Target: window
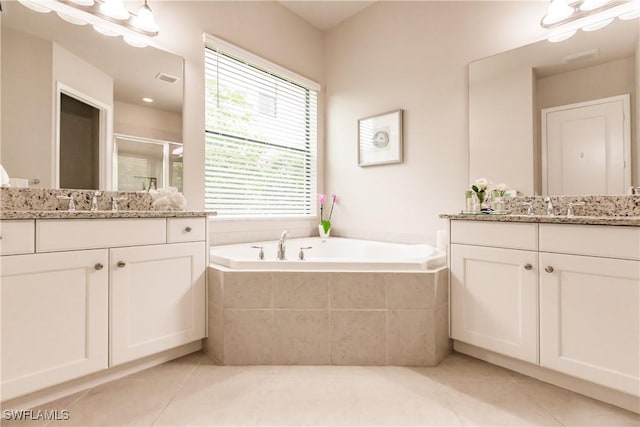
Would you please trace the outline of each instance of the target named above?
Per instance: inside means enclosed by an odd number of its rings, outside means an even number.
[[[237,48],[222,49],[208,42],[205,51],[205,95],[206,109],[205,132],[205,209],[217,211],[219,217],[315,216],[317,145],[317,89],[276,72],[265,71],[274,67],[264,67],[267,62],[248,54],[249,60],[240,59]]]

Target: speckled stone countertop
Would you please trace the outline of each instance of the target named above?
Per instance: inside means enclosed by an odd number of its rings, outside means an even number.
[[[0,219],[5,220],[36,219],[96,219],[119,218],[160,218],[183,217],[198,217],[215,216],[215,212],[195,211],[159,210],[153,208],[151,196],[145,192],[125,192],[103,191],[98,199],[98,211],[90,211],[93,190],[53,189],[7,188],[0,188]],[[76,211],[68,212],[68,201],[58,199],[58,196],[73,196],[76,206]],[[111,211],[111,204],[114,197],[123,197],[127,198],[118,203],[119,211]]]
[[[630,226],[640,226],[640,195],[621,195],[619,196],[550,196],[555,211],[553,216],[545,215],[547,205],[542,196],[522,196],[510,198],[504,198],[505,204],[505,214],[446,214],[440,215],[441,218],[450,219],[479,221],[516,222],[555,223],[562,224],[607,225]],[[566,216],[569,203],[585,203],[574,207],[575,216]],[[525,215],[528,203],[532,203],[535,215]]]
[[[77,211],[73,212],[65,211],[16,211],[0,210],[0,220],[50,219],[103,219],[126,218],[170,218],[215,216],[215,213],[200,211],[172,211],[166,210],[126,211],[122,210],[118,211]]]
[[[538,215],[502,214],[442,214],[440,218],[460,220],[481,221],[508,222],[526,222],[545,223],[568,224],[597,225],[634,226],[640,226],[640,216],[575,216],[571,217],[559,215],[555,216]]]

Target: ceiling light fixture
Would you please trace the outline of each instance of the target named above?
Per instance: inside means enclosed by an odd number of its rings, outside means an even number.
[[[146,47],[151,43],[151,39],[158,35],[159,28],[148,4],[147,0],[140,9],[137,15],[128,11],[125,7],[122,0],[17,0],[23,5],[33,10],[43,13],[54,11],[64,20],[73,24],[80,25],[91,24],[96,31],[107,36],[121,36],[125,42],[136,47]]]
[[[640,0],[550,0],[547,14],[541,19],[541,27],[550,30],[547,39],[551,42],[557,42],[565,40],[573,36],[578,30],[593,31],[606,27],[617,18],[622,19],[632,19],[640,17]]]
[[[155,101],[151,98],[147,97],[143,97],[142,100],[147,103],[152,103]]]

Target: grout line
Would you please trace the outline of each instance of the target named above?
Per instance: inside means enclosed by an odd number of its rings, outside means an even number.
[[[155,427],[156,423],[169,406],[175,399],[180,391],[184,388],[185,385],[192,376],[198,367],[201,365],[203,357],[207,357],[203,353],[197,363],[191,370],[181,383],[175,390],[174,394],[170,398],[154,419],[150,425]],[[162,366],[161,364],[157,366]]]

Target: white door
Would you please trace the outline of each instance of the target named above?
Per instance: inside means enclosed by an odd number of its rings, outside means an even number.
[[[542,181],[544,194],[559,195],[625,194],[631,183],[630,154],[630,101],[629,94],[615,97],[568,105],[542,110]]]
[[[145,246],[110,249],[111,270],[110,341],[111,366],[119,364],[204,338],[205,334],[205,311],[206,307],[205,290],[205,242]]]
[[[537,253],[530,251],[451,244],[451,338],[533,363],[538,363],[538,320]]]
[[[636,261],[545,253],[540,253],[540,267],[549,270],[540,272],[540,365],[637,396],[640,392],[640,318],[639,314],[640,296],[640,261]]]
[[[1,322],[2,342],[2,399],[9,399],[108,368],[108,250],[81,251],[9,256],[1,257],[2,272],[0,285],[2,306]]]

